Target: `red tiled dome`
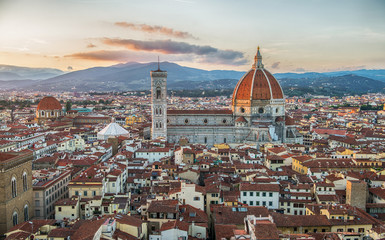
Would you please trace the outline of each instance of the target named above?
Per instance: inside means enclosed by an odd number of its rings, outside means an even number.
[[[62,110],[62,107],[59,101],[55,98],[51,96],[46,96],[48,97],[44,97],[39,103],[37,107],[37,110]]]
[[[282,90],[278,82],[272,74],[264,68],[262,62],[262,58],[258,48],[258,51],[252,69],[248,72],[240,79],[235,88],[233,94],[233,105],[236,100],[262,100],[279,99],[283,99],[284,97]]]

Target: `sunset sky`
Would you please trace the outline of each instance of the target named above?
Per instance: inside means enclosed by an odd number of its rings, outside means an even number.
[[[265,67],[274,72],[333,71],[359,69],[385,69],[385,1],[327,0],[236,1],[224,0],[56,0],[0,0],[0,64],[34,67],[45,67],[78,70],[96,66],[106,66],[130,61],[145,62],[156,61],[158,56],[163,61],[175,62],[181,65],[206,69],[249,70],[258,46],[260,46]]]

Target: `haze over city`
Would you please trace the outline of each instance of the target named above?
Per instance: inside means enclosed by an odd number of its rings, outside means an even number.
[[[30,240],[34,239],[67,240],[236,240],[370,240],[385,239],[385,1],[351,0],[247,0],[241,1],[197,0],[0,0],[0,240]]]
[[[319,72],[343,70],[368,69],[385,69],[385,13],[385,1],[298,1],[212,1],[188,0],[136,1],[114,0],[107,1],[71,0],[67,1],[51,0],[39,0],[35,1],[23,0],[1,0],[0,8],[0,64],[34,67],[49,67],[69,71],[128,62],[154,62],[159,55],[161,61],[173,62],[186,66],[210,70],[214,69],[247,70],[258,46],[263,50],[265,65],[273,72],[298,72],[315,71]]]

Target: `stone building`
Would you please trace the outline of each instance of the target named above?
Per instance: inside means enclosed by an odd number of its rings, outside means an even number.
[[[51,96],[45,96],[39,103],[36,110],[36,119],[39,124],[40,124],[46,121],[52,121],[62,116],[64,116],[63,115],[62,107],[59,101],[55,98]]]
[[[287,118],[285,115],[285,98],[281,86],[271,73],[265,69],[262,63],[262,57],[258,48],[252,67],[239,81],[234,90],[231,109],[193,110],[167,110],[167,72],[159,69],[151,72],[152,108],[152,138],[155,139],[159,137],[165,138],[168,142],[177,143],[181,138],[186,139],[191,143],[203,143],[209,145],[224,143],[240,143],[263,144],[268,142],[281,143],[302,143],[303,138],[293,125],[286,124]]]
[[[363,210],[367,209],[366,208],[367,194],[367,183],[364,181],[358,181],[348,180],[346,186],[346,203],[354,207],[357,207]]]
[[[68,184],[71,179],[71,170],[65,170],[61,172],[57,170],[53,171],[45,170],[46,174],[40,172],[39,176],[34,178],[33,185],[33,190],[35,215],[35,219],[53,219],[55,212],[55,202],[62,199],[69,197],[68,192]]]
[[[10,153],[0,153],[0,236],[6,232],[12,227],[22,222],[27,221],[32,218],[34,213],[33,204],[32,177],[32,165],[33,153],[29,150],[23,150],[25,151]]]

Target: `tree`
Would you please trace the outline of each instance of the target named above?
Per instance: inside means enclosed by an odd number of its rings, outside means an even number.
[[[71,101],[67,101],[66,104],[66,112],[70,111],[72,106],[72,105]]]

